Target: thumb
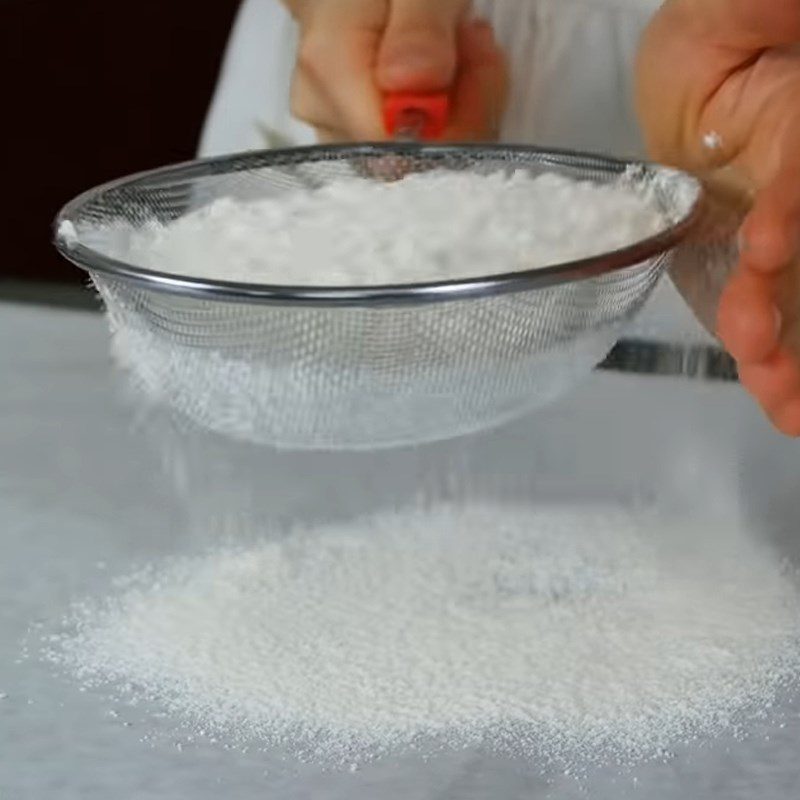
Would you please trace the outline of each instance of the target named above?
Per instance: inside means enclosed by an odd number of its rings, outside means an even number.
[[[448,89],[454,81],[457,69],[457,32],[460,23],[470,8],[470,0],[393,0],[388,22],[378,56],[376,76],[378,86],[384,91],[432,92]]]

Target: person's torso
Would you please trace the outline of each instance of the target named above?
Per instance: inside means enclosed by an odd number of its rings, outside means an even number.
[[[474,11],[490,20],[510,63],[511,92],[500,135],[503,141],[608,153],[620,156],[642,156],[642,149],[633,107],[633,61],[640,34],[660,0],[475,0]],[[289,91],[297,44],[297,31],[294,22],[278,0],[244,0],[231,38],[217,91],[202,139],[201,155],[211,155],[279,144],[313,144],[314,131],[293,118],[289,109]]]

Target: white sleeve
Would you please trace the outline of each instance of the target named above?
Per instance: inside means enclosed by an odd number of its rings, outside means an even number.
[[[281,145],[300,145],[314,143],[313,130],[291,117],[289,105],[291,79],[297,44],[296,25],[279,0],[244,0],[231,33],[219,79],[202,134],[199,150],[200,156],[211,156]]]
[[[499,41],[508,56],[511,69],[511,93],[501,135],[505,141],[536,144],[540,146],[599,152],[622,157],[642,156],[643,149],[636,120],[633,96],[634,60],[641,34],[661,0],[475,0],[475,10],[491,21]]]

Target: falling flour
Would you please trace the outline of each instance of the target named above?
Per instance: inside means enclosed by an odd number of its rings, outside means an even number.
[[[387,182],[354,177],[338,179],[320,188],[292,190],[254,201],[225,196],[166,225],[155,221],[136,227],[120,223],[77,231],[69,222],[60,232],[65,242],[82,241],[110,256],[145,268],[175,274],[251,283],[332,286],[381,285],[441,281],[543,267],[616,250],[663,230],[666,221],[645,191],[624,180],[607,185],[576,181],[550,172],[533,178],[526,172],[483,174],[434,170]]]
[[[574,766],[651,758],[682,742],[729,732],[749,714],[766,710],[800,667],[800,600],[794,575],[767,546],[730,521],[687,521],[613,507],[529,508],[475,504],[389,512],[350,523],[295,530],[248,549],[225,549],[146,570],[122,583],[115,597],[77,606],[49,656],[90,685],[114,684],[158,702],[195,728],[232,740],[286,745],[324,763],[348,763],[409,747],[481,745]]]

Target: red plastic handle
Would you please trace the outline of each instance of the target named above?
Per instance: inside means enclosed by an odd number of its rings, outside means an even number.
[[[418,138],[429,140],[439,138],[443,133],[447,125],[449,110],[449,97],[445,94],[414,94],[398,93],[388,95],[384,98],[383,109],[384,124],[388,134],[392,136],[405,133],[411,128]]]

